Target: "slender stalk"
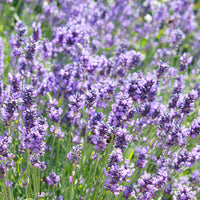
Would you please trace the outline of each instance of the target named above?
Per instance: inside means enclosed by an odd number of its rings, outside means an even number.
[[[5,179],[6,185],[6,194],[8,191],[8,196],[9,198],[7,199],[12,200],[11,195],[10,189],[9,186],[8,176],[7,171],[7,167],[6,169]]]
[[[25,192],[26,197],[27,199],[28,195],[27,187],[25,187]]]
[[[107,200],[110,200],[110,191],[106,192],[108,193]]]
[[[72,195],[73,185],[75,172],[75,166],[74,169],[72,173],[72,181],[70,185],[70,193],[69,200],[72,200]]]
[[[5,176],[7,184],[8,191],[9,199],[13,200],[11,199],[13,199],[12,196],[9,185],[9,179],[10,169],[7,174],[6,172],[6,176]],[[10,137],[11,135],[11,128],[9,123],[8,134]],[[14,146],[13,144],[12,147]],[[6,171],[7,171],[7,170],[6,169]]]
[[[59,161],[58,163],[59,159],[60,147],[60,142],[61,142],[59,138],[58,145],[56,156],[56,162],[58,165]],[[57,173],[58,168],[57,166],[56,171]]]
[[[41,168],[37,169],[37,189],[39,195],[40,193],[40,179],[41,169],[39,169]]]
[[[98,153],[97,156],[94,169],[92,175],[92,180],[90,182],[90,187],[87,195],[88,199],[89,199],[91,191],[95,177],[97,167],[98,163]]]
[[[47,172],[48,172],[52,161],[53,153],[54,146],[55,142],[55,136],[54,134],[53,139],[52,148],[50,156],[50,160],[48,166]]]
[[[73,179],[72,182],[70,185],[70,195],[69,200],[73,199],[72,198],[72,194],[73,184]],[[67,192],[66,193],[67,195]]]
[[[30,179],[30,175],[29,160],[29,150],[27,147],[26,151],[27,155],[27,167],[26,171],[27,169],[26,181],[28,182],[27,189],[27,194],[26,198],[30,198],[28,197],[32,196],[32,192]]]
[[[61,188],[64,184],[64,182],[65,178],[64,180],[65,174],[65,170],[67,166],[67,161],[65,161],[64,164],[64,166],[61,179]],[[67,158],[67,154],[69,151],[70,145],[70,141],[71,137],[69,133],[67,141],[67,146],[65,156],[65,158]],[[65,187],[63,188],[65,189]],[[65,190],[63,191],[65,192]]]
[[[37,170],[33,165],[33,175],[34,189],[34,193],[35,199],[38,199],[38,195],[37,184],[37,171],[35,170]]]
[[[65,162],[62,175],[61,188],[63,186],[64,180],[65,171],[67,164],[67,162]]]
[[[106,147],[105,153],[103,157],[102,162],[101,168],[102,170],[105,165],[108,159],[109,155],[109,154],[111,151],[114,144],[114,134],[111,139],[111,141],[107,148]],[[93,193],[92,200],[95,196],[96,199],[96,192],[98,195],[99,189],[100,187],[102,183],[101,183],[102,181],[100,183],[100,185],[97,189],[96,187],[98,186],[95,186],[95,188]],[[100,172],[97,180],[102,180],[103,173],[103,170],[100,171]]]
[[[55,200],[55,186],[53,186],[53,196]]]
[[[72,173],[72,181],[70,185],[69,199],[70,200],[72,200],[72,194],[74,179],[76,167],[76,165],[74,165]],[[64,200],[65,199],[67,199],[67,190],[65,190]]]
[[[5,180],[5,183],[3,187],[3,189],[4,199],[7,200],[8,199],[7,194],[6,182],[6,178]]]

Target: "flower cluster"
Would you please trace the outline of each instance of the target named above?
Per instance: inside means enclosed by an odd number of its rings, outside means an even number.
[[[198,170],[200,158],[200,120],[199,116],[200,78],[200,46],[199,5],[197,1],[189,0],[154,1],[148,0],[131,1],[131,0],[100,1],[86,0],[45,0],[27,0],[23,1],[1,0],[0,5],[0,121],[0,199],[101,199],[103,194],[104,199],[128,199],[132,198],[140,200],[161,199],[200,199],[199,187],[200,179]]]

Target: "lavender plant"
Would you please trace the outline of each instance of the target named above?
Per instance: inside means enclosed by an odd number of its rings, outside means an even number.
[[[83,200],[103,199],[168,200],[187,200],[200,199],[200,177],[199,173],[200,163],[200,130],[199,105],[200,89],[199,82],[200,78],[199,23],[200,7],[198,1],[192,0],[153,1],[145,0],[132,1],[128,0],[101,1],[87,0],[49,0],[26,0],[22,1],[12,0],[1,0],[0,5],[0,140],[0,198],[4,200],[26,199]]]

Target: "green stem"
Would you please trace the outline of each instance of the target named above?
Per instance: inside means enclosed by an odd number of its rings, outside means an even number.
[[[27,155],[27,170],[26,181],[28,182],[27,189],[27,194],[26,198],[29,198],[32,194],[31,184],[30,175],[29,160],[29,150],[27,147],[26,151]]]
[[[110,153],[114,143],[114,134],[111,139],[111,141],[107,148],[106,148],[104,156],[103,156],[101,168],[102,169],[99,174],[98,179],[99,180],[102,180],[103,173],[103,168],[105,165],[108,159],[109,155],[109,153]],[[97,185],[96,184],[93,194],[92,198],[93,197],[95,197],[96,192],[98,195],[99,189],[100,187],[102,183],[101,183],[102,181],[100,182],[100,186],[97,188],[96,189]]]
[[[3,189],[4,199],[7,200],[8,199],[7,194],[6,182],[6,178],[5,180],[5,183],[3,187]]]
[[[34,191],[35,195],[34,193],[35,199],[38,199],[38,195],[37,184],[37,171],[35,170],[37,170],[33,165],[33,177],[34,187]]]
[[[69,196],[69,200],[72,200],[72,194],[74,179],[76,167],[76,165],[74,165],[72,173],[72,181],[70,185],[70,191]],[[67,190],[65,190],[65,198],[63,199],[67,199]]]
[[[55,185],[53,188],[53,194],[54,200],[56,196],[55,195]]]
[[[59,163],[58,160],[59,162],[59,158],[60,146],[60,140],[59,138],[58,145],[56,156],[56,161],[57,165]],[[57,166],[56,171],[57,173],[58,168]]]
[[[92,176],[92,180],[90,182],[90,187],[87,195],[88,199],[89,199],[91,192],[91,191],[95,177],[97,167],[98,163],[98,153],[97,156],[96,160],[95,165]],[[93,195],[94,195],[94,194],[93,193]],[[92,197],[92,199],[93,199],[93,198]]]
[[[65,161],[64,164],[64,166],[61,179],[62,179],[61,182],[61,188],[63,186],[64,182],[65,178],[64,180],[65,174],[65,170],[67,166],[67,161]],[[70,145],[70,141],[71,137],[69,133],[67,141],[67,146],[65,156],[65,160],[67,158],[67,154],[69,151]],[[65,186],[64,189],[66,189]],[[64,191],[65,193],[65,190]]]
[[[40,193],[40,176],[41,172],[40,168],[35,170],[37,170],[37,189],[39,195]]]
[[[54,146],[55,140],[55,136],[54,134],[53,139],[52,150],[51,151],[50,160],[47,171],[48,172],[52,161],[53,153]]]
[[[28,198],[28,194],[27,187],[25,187],[25,192],[26,198]]]
[[[5,176],[6,186],[7,184],[6,190],[7,188],[6,192],[6,194],[8,190],[8,194],[9,200],[12,200],[10,188],[9,187],[8,175],[7,172]],[[6,169],[7,169],[7,168],[6,167]]]
[[[107,199],[110,200],[110,191],[106,192],[108,193]]]
[[[70,185],[70,193],[69,200],[72,200],[72,193],[73,187],[74,175],[72,178],[72,183]],[[67,193],[68,192],[64,193],[67,194]]]

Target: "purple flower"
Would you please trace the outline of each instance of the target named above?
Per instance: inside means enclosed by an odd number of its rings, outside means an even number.
[[[21,75],[18,73],[17,73],[13,75],[10,73],[8,75],[9,81],[12,85],[12,91],[17,99],[17,96],[19,99],[20,95],[20,92],[19,94],[20,90],[21,84]],[[15,94],[18,93],[19,93],[18,95],[15,95]]]
[[[96,100],[98,94],[96,90],[95,92],[94,88],[93,90],[87,90],[85,96],[85,104],[87,108],[91,108],[91,107],[95,106],[96,102],[97,98]]]
[[[55,131],[55,135],[57,139],[61,139],[65,136],[64,132],[61,132],[61,127],[60,127]],[[53,125],[52,124],[52,126],[53,126]]]
[[[121,163],[123,161],[123,157],[122,150],[118,148],[119,149],[114,149],[110,155],[109,156],[109,162],[108,166],[111,167],[113,165]]]
[[[115,194],[116,197],[122,190],[122,186],[120,186],[120,182],[121,183],[128,180],[126,179],[131,176],[134,172],[135,171],[134,166],[134,164],[130,164],[130,166],[128,162],[124,162],[126,163],[120,166],[116,163],[112,163],[114,164],[109,167],[108,171],[107,172],[104,168],[104,173],[107,178],[105,182],[104,188],[105,188]]]
[[[188,186],[182,184],[178,184],[177,188],[176,186],[177,190],[174,192],[173,199],[174,200],[180,200],[178,199],[185,200],[196,200],[197,198],[195,197],[196,193],[196,191],[192,191],[192,187],[188,187]]]
[[[55,99],[51,101],[50,100],[50,104],[48,108],[48,111],[49,115],[48,113],[49,119],[50,119],[55,123],[59,123],[60,121],[61,116],[63,112],[62,108],[58,107],[57,106],[58,103],[56,99]]]
[[[138,184],[140,187],[140,192],[139,199],[141,199],[141,200],[154,198],[156,195],[155,191],[157,190],[154,185],[153,182],[153,178],[145,171],[143,175],[138,179]]]
[[[123,122],[126,122],[130,120],[134,117],[135,113],[135,108],[132,103],[132,99],[128,97],[128,94],[120,92],[116,97],[115,104],[112,105],[112,110],[109,115],[109,119],[108,120],[110,124],[114,126],[117,125],[117,127],[121,126],[122,123],[123,125]]]
[[[184,78],[186,78],[182,75],[178,77],[176,77],[173,88],[174,88],[173,91],[173,95],[176,94],[180,94],[183,89],[184,89],[185,85]],[[175,98],[178,98],[179,96],[180,95],[175,95]]]
[[[186,115],[187,115],[194,110],[192,109],[194,108],[192,108],[194,104],[194,103],[197,99],[198,98],[198,94],[196,90],[192,90],[191,92],[186,95],[182,96],[184,95],[181,95],[177,103],[177,105],[180,110],[180,112]]]
[[[161,61],[159,61],[158,66],[157,75],[157,79],[160,79],[165,73],[169,67],[169,65],[168,64]]]
[[[73,179],[73,177],[71,175],[69,178],[69,182],[72,183]]]
[[[29,86],[28,86],[23,90],[22,97],[23,101],[22,108],[23,110],[27,108],[32,106],[33,104],[33,98],[35,95],[33,91],[33,88]]]
[[[200,118],[196,118],[198,119],[194,119],[191,125],[188,130],[188,134],[193,138],[197,138],[195,137],[200,134]]]
[[[179,153],[175,152],[173,156],[173,166],[176,170],[181,171],[181,167],[185,166],[188,167],[192,167],[195,163],[196,162],[200,160],[200,146],[198,145],[189,152],[185,149],[184,149]]]
[[[41,198],[45,197],[45,193],[43,192],[39,195],[39,199],[43,199]]]
[[[129,161],[130,160],[125,160],[124,164],[121,164],[123,160],[123,157],[122,150],[118,148],[119,149],[114,149],[110,155],[109,154],[109,159],[108,170],[104,169],[104,173],[107,178],[106,179],[104,186],[107,190],[109,190],[117,196],[122,190],[122,186],[120,184],[125,181],[129,181],[126,179],[131,176],[135,170],[134,168],[134,164],[130,164]]]
[[[128,143],[131,142],[132,138],[132,135],[129,135],[126,129],[118,128],[115,134],[116,135],[115,142],[115,148],[120,148],[122,151],[123,153],[125,149],[126,148]]]
[[[174,94],[173,94],[169,101],[169,108],[176,108],[177,107],[177,103],[179,99],[180,95],[176,93]]]
[[[23,111],[22,116],[23,116],[24,124],[27,130],[29,130],[34,127],[36,123],[36,119],[37,115],[36,105],[32,105],[31,107],[27,107],[25,111]]]
[[[156,81],[154,76],[150,74],[149,74],[145,77],[140,79],[138,87],[139,91],[139,97],[141,101],[148,100],[151,102],[154,100],[155,100],[155,98],[157,94],[157,86]]]
[[[8,180],[8,184],[6,181],[6,187],[12,188],[13,184],[13,182],[9,181]]]
[[[37,26],[36,23],[37,22],[33,22],[32,24],[33,32],[32,37],[35,42],[36,42],[40,39],[42,35],[42,31],[40,27],[41,27],[41,25],[39,22]]]
[[[63,200],[63,196],[62,195],[58,195],[60,196],[54,200]]]
[[[51,42],[46,39],[42,42],[42,57],[45,59],[49,57],[50,59],[52,57],[53,53],[53,49],[52,42]]]
[[[75,165],[77,165],[81,157],[81,147],[77,145],[75,146],[73,146],[71,150],[67,155],[68,160]]]
[[[193,57],[191,56],[190,58],[186,53],[182,53],[184,54],[180,57],[180,61],[179,68],[180,66],[180,71],[183,72],[185,71],[189,64],[191,64]]]
[[[21,56],[23,54],[23,50],[22,47],[24,44],[24,36],[26,33],[26,28],[23,22],[20,22],[16,23],[15,31],[17,32],[16,38],[14,38],[11,40],[12,52],[11,56],[15,56],[16,57]]]
[[[6,173],[6,169],[5,165],[1,164],[0,165],[0,178],[3,179],[5,177]]]
[[[3,135],[5,136],[0,136],[0,155],[3,157],[9,157],[9,146],[12,140],[12,137],[8,136],[7,136]],[[0,159],[1,161],[1,157]]]
[[[176,125],[172,124],[171,129],[170,129],[168,133],[167,131],[167,136],[165,140],[166,141],[166,145],[168,146],[172,146],[176,144],[177,145],[181,147],[183,147],[186,143],[186,138],[187,134],[186,130],[182,130],[181,128]]]
[[[199,170],[194,170],[194,172],[193,172],[191,177],[192,181],[192,183],[196,185],[200,183]]]
[[[25,59],[29,61],[32,61],[35,55],[36,49],[36,43],[35,45],[34,41],[31,41],[29,45],[27,45],[26,50],[26,52]]]
[[[171,40],[170,40],[172,48],[177,48],[185,38],[185,34],[179,29],[175,29],[171,31]]]
[[[131,185],[127,185],[129,186],[125,186],[125,190],[123,192],[123,198],[125,199],[129,199],[129,196],[136,198],[133,186]]]
[[[51,187],[56,186],[58,185],[56,184],[60,182],[60,177],[53,172],[49,174],[49,177],[48,175],[46,179],[48,183]]]
[[[132,50],[130,51],[129,51],[125,53],[120,55],[119,57],[119,61],[118,61],[120,65],[120,68],[133,69],[138,65],[139,65],[144,56],[144,55],[139,52],[137,52],[133,50]]]
[[[69,97],[70,103],[69,107],[70,109],[70,116],[73,118],[78,112],[78,111],[84,107],[84,96],[78,93],[74,95],[72,95]]]
[[[149,150],[149,148],[146,148],[142,147],[144,148],[139,147],[136,149],[137,155],[138,153],[138,158],[136,166],[139,168],[143,168],[144,169],[147,163],[146,157],[147,159],[147,153]]]
[[[18,102],[13,98],[15,97],[10,96],[12,97],[7,97],[5,101],[4,100],[3,108],[1,108],[1,114],[5,123],[5,125],[9,125],[11,120],[15,120],[13,121],[17,120],[18,115],[19,115],[17,111],[18,109]]]

